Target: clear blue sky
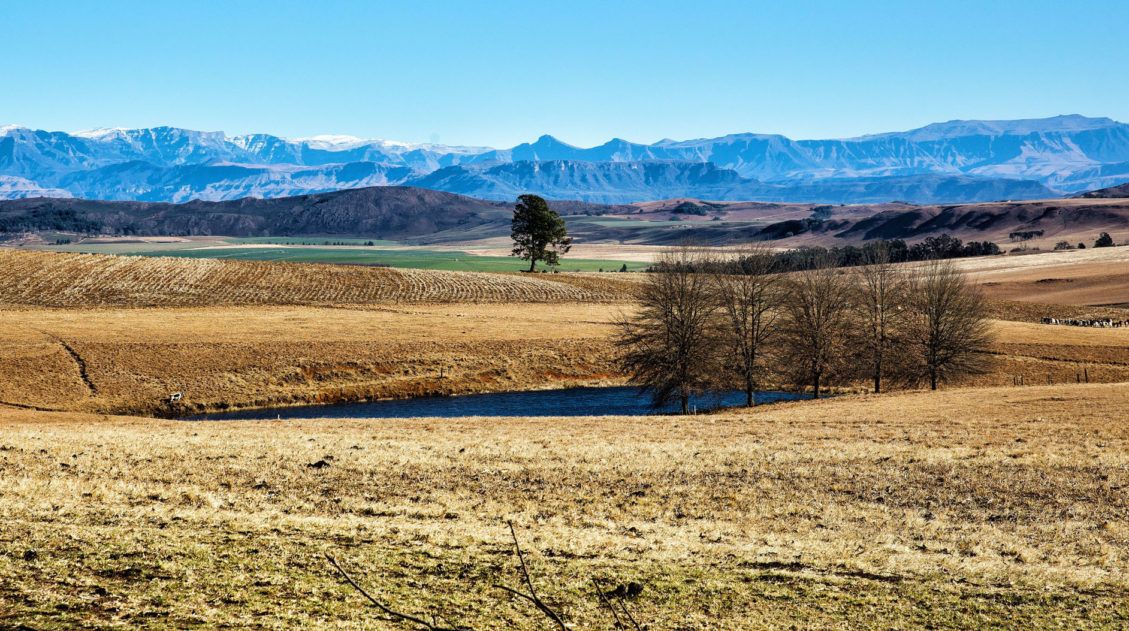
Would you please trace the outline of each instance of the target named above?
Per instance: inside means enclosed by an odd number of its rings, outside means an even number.
[[[375,2],[167,2],[0,0],[0,122],[67,131],[106,126],[136,127],[163,124],[230,133],[264,132],[287,136],[336,133],[401,140],[508,146],[548,133],[586,147],[616,136],[639,142],[706,137],[745,131],[780,133],[796,138],[825,138],[904,129],[955,118],[1021,118],[1077,113],[1129,121],[1129,1],[981,1],[671,2]]]

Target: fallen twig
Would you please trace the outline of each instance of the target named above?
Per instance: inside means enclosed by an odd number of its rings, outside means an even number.
[[[325,552],[326,559],[345,580],[374,606],[381,611],[397,620],[416,624],[430,631],[469,631],[469,627],[443,627],[414,616],[395,611],[377,600],[356,582],[339,564],[334,557]]]
[[[614,617],[616,624],[616,628],[625,628],[625,627],[611,602],[607,598],[596,579],[594,577],[591,579],[596,590],[596,593],[601,602],[608,607]]]
[[[621,608],[623,612],[631,622],[636,631],[644,631],[640,625],[634,618],[629,610],[626,605],[626,602],[623,596],[619,596],[619,601]]]
[[[530,594],[525,594],[501,584],[495,584],[496,588],[501,589],[511,594],[528,600],[555,623],[563,631],[567,631],[567,627],[559,615],[544,603],[538,596],[534,587],[512,523],[507,521],[511,533],[525,583],[529,590]]]

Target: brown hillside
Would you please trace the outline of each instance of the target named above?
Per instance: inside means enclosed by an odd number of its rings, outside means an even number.
[[[1024,202],[1002,202],[960,205],[915,207],[910,209],[887,210],[854,222],[849,228],[836,230],[832,235],[835,241],[856,241],[884,238],[915,240],[946,233],[967,240],[993,240],[1003,246],[1019,240],[1009,235],[1020,232],[1036,233],[1026,244],[1049,249],[1059,240],[1090,245],[1100,232],[1109,232],[1119,243],[1129,238],[1129,201],[1117,199],[1096,200],[1088,199],[1058,199]]]
[[[1084,198],[1129,198],[1129,183],[1125,183],[1120,185],[1087,192],[1080,195],[1077,197]]]

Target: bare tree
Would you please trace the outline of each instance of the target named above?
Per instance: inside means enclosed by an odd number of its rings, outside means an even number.
[[[908,284],[905,272],[891,263],[889,250],[885,243],[879,243],[866,249],[864,256],[864,265],[858,269],[853,300],[859,326],[853,328],[852,342],[867,376],[872,380],[874,393],[881,392],[884,377],[893,372],[895,355],[896,337],[906,318],[903,304],[907,297]]]
[[[714,277],[717,298],[724,323],[719,329],[723,351],[730,360],[727,365],[745,391],[747,407],[755,405],[755,391],[762,380],[767,347],[777,331],[780,278],[774,274],[775,260],[772,251],[760,245],[749,245],[742,249],[735,260],[717,262]]]
[[[707,262],[706,257],[699,251],[684,247],[659,256],[653,272],[647,274],[641,293],[639,309],[634,317],[621,321],[617,344],[621,351],[621,366],[630,377],[630,382],[650,392],[656,407],[678,400],[683,415],[688,413],[690,396],[709,390],[716,381],[716,321],[717,303],[713,296],[713,284],[708,274],[702,272]]]
[[[837,373],[845,363],[844,346],[850,326],[851,304],[851,282],[847,273],[833,267],[830,261],[822,260],[812,269],[791,274],[783,281],[784,299],[782,303],[785,317],[781,332],[781,369],[791,375],[794,382],[800,385],[811,385],[814,398],[818,398],[820,390],[826,379]]]
[[[928,380],[931,389],[936,390],[939,384],[959,375],[983,373],[986,368],[986,351],[992,337],[983,296],[951,261],[937,260],[927,263],[912,280],[908,299],[910,322],[907,340],[913,349],[912,357],[918,376]]]

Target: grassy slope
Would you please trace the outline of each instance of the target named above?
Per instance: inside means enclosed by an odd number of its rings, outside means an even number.
[[[612,342],[615,320],[630,306],[617,304],[516,304],[377,305],[350,309],[294,306],[56,310],[27,308],[0,313],[0,401],[56,409],[125,413],[157,413],[170,392],[184,392],[182,413],[209,409],[507,390],[597,382],[621,383]],[[997,320],[992,373],[976,379],[978,385],[1005,385],[1021,375],[1027,385],[1072,382],[1087,374],[1093,382],[1129,381],[1129,329],[1086,329]],[[91,386],[86,385],[71,353],[80,358]]]
[[[541,592],[579,628],[611,628],[590,589],[590,578],[646,585],[632,609],[650,628],[875,627],[1118,627],[1129,623],[1129,384],[964,390],[847,398],[706,417],[414,420],[202,424],[0,410],[0,622],[37,628],[233,626],[243,628],[390,628],[326,567],[322,552],[334,553],[380,598],[410,612],[438,612],[479,628],[545,629],[542,617],[489,586],[496,582],[518,585],[504,520],[515,521]],[[322,470],[306,467],[321,458],[332,463]]]
[[[184,406],[179,412],[235,406],[271,405],[520,389],[591,382],[615,378],[607,320],[617,307],[598,305],[471,305],[465,304],[342,309],[303,307],[53,310],[27,309],[0,313],[0,401],[48,408],[157,414],[171,392],[184,392]],[[88,387],[62,340],[80,357],[93,387]]]

